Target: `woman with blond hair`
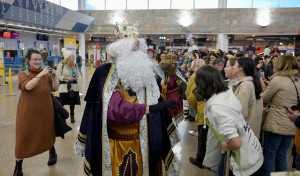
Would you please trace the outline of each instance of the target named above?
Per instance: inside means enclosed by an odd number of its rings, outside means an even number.
[[[79,76],[78,66],[74,63],[74,58],[75,58],[72,52],[67,50],[64,47],[62,50],[64,56],[64,60],[60,63],[59,64],[57,70],[57,77],[60,82],[59,92],[59,96],[62,104],[65,105],[70,105],[70,109],[71,123],[75,123],[74,113],[75,105],[80,105],[80,101],[78,85],[77,80]]]
[[[263,99],[264,103],[271,103],[270,111],[267,115],[264,123],[262,128],[265,132],[265,149],[264,153],[265,157],[264,166],[264,175],[270,175],[271,172],[280,171],[287,171],[287,158],[286,160],[287,151],[294,136],[295,132],[295,125],[289,119],[287,115],[283,106],[291,107],[292,106],[297,105],[297,95],[299,94],[300,86],[300,68],[298,64],[296,59],[292,56],[286,55],[282,55],[276,60],[274,70],[275,74],[271,78],[270,84],[266,89],[261,95]]]

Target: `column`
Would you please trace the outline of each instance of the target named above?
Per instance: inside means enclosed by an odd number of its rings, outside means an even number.
[[[85,10],[85,0],[78,0],[78,10]]]
[[[216,49],[221,49],[223,51],[227,52],[228,50],[228,44],[229,42],[226,34],[218,34],[217,36],[217,40]]]
[[[83,33],[79,33],[79,54],[82,58],[84,61],[85,57],[85,34]]]
[[[227,8],[227,0],[219,0],[219,3],[218,8]]]

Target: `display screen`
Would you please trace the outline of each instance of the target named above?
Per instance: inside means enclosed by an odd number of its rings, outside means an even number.
[[[149,44],[148,47],[148,48],[153,49],[154,49],[154,45],[153,44]]]
[[[39,34],[38,34],[36,38],[38,39],[36,40],[43,40],[43,36]]]
[[[11,38],[11,32],[4,31],[3,34],[3,38]]]
[[[45,35],[37,34],[37,37],[36,35],[37,40],[48,41],[49,40],[49,36]]]
[[[11,38],[15,39],[19,39],[19,33],[13,32],[11,34]]]

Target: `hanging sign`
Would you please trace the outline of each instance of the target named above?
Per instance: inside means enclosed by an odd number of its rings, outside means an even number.
[[[71,51],[73,54],[75,58],[76,55],[76,39],[70,38],[64,38],[64,48],[67,50]],[[74,58],[74,62],[76,61]]]

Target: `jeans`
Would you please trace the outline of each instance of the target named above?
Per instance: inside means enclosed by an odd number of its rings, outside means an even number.
[[[300,155],[298,154],[296,154],[296,170],[300,170]]]
[[[287,161],[286,154],[287,156],[287,151],[293,138],[293,136],[289,136],[281,135],[265,131],[265,135],[264,144],[265,142],[264,154],[263,175],[265,176],[269,176],[271,172],[283,171],[287,171],[288,167],[287,166]]]
[[[219,166],[218,171],[218,176],[222,176],[226,175],[225,172],[225,167],[226,153],[222,154],[222,155]],[[229,172],[229,176],[233,176],[233,174],[231,170]]]

